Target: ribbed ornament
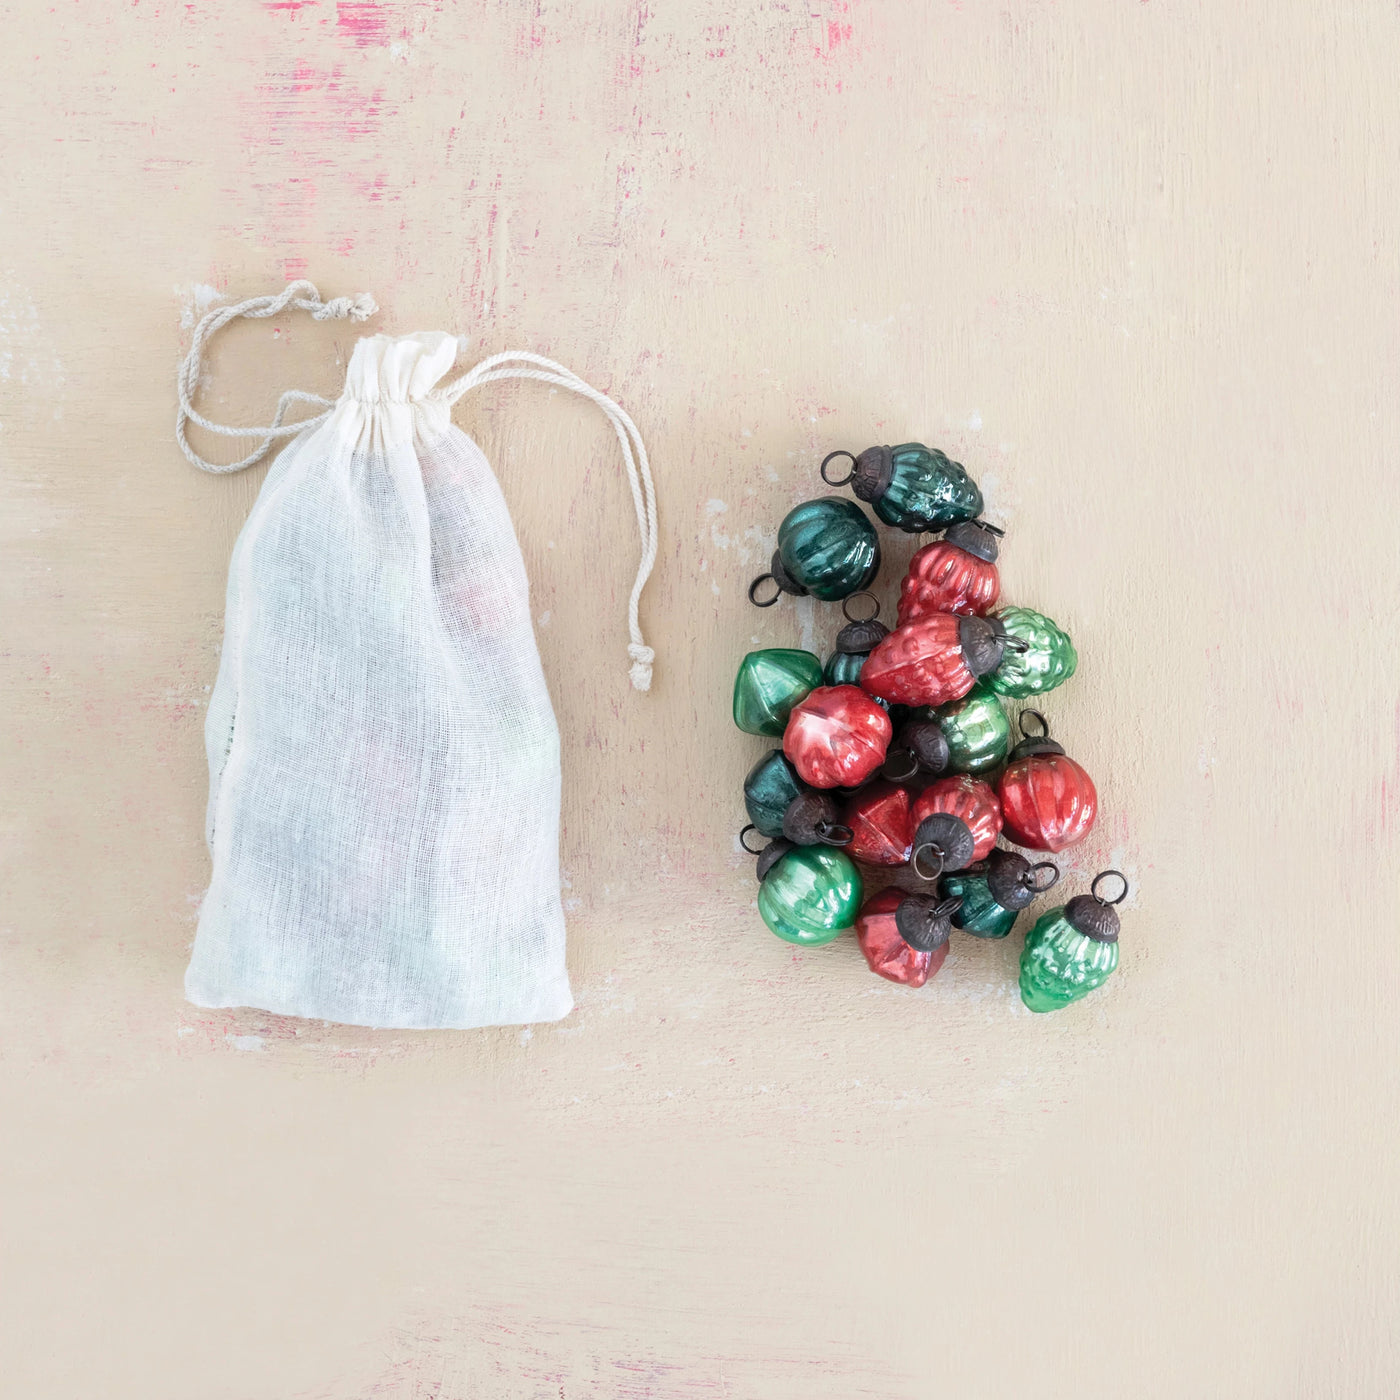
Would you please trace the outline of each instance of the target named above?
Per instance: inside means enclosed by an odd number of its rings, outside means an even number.
[[[1009,636],[1026,643],[1026,650],[1005,649],[999,665],[988,675],[988,683],[997,693],[1010,698],[1025,698],[1050,691],[1062,684],[1074,674],[1077,666],[1077,654],[1069,636],[1045,615],[1028,608],[1006,607],[994,614]]]

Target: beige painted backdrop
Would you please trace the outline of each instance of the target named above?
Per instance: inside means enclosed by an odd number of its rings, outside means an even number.
[[[3,469],[0,1048],[0,1394],[25,1400],[424,1400],[743,1397],[1389,1397],[1400,1393],[1396,869],[1400,782],[1393,465],[1400,444],[1397,201],[1400,196],[1400,14],[1392,0],[1020,0],[635,0],[272,0],[262,3],[8,4],[0,66],[0,465]],[[614,445],[592,409],[523,385],[462,406],[502,478],[532,574],[539,641],[565,739],[564,861],[577,1011],[560,1025],[469,1033],[381,1033],[186,1005],[180,983],[207,874],[201,722],[219,651],[226,562],[263,472],[216,480],[189,469],[172,441],[174,371],[196,308],[309,274],[328,296],[373,289],[383,330],[460,329],[480,353],[525,346],[559,357],[631,407],[653,449],[664,534],[643,617],[660,658],[649,698],[627,689],[622,615],[636,535]],[[1080,644],[1081,673],[1046,704],[1057,731],[1099,778],[1104,814],[1067,884],[1111,861],[1132,877],[1119,975],[1094,998],[1054,1018],[1025,1014],[1013,988],[1017,947],[960,940],[936,984],[910,994],[871,977],[851,940],[803,954],[763,931],[736,833],[741,777],[761,747],[729,724],[732,672],[750,644],[829,643],[834,609],[748,607],[743,592],[827,450],[916,437],[966,462],[1007,527],[1004,590],[1061,618]],[[287,317],[231,333],[213,361],[209,407],[257,422],[288,385],[334,393],[356,330]]]

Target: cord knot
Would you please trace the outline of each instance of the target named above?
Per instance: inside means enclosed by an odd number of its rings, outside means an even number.
[[[628,646],[628,654],[634,663],[630,669],[630,677],[633,687],[640,691],[649,691],[652,680],[652,664],[656,653],[651,647],[637,643],[633,643]]]
[[[350,319],[357,322],[362,322],[377,314],[379,308],[372,294],[365,291],[353,297],[344,296],[331,299],[312,312],[313,319],[322,321],[333,319]]]

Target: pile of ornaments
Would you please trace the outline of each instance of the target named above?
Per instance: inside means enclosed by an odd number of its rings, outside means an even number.
[[[1021,711],[1017,744],[1002,700],[1024,700],[1053,690],[1074,675],[1078,659],[1070,638],[1049,617],[1025,607],[997,607],[999,530],[981,520],[983,495],[963,467],[936,450],[912,443],[829,454],[820,467],[828,486],[850,485],[884,523],[911,534],[942,533],[914,555],[902,582],[895,630],[878,622],[879,603],[866,591],[880,572],[878,531],[858,504],[831,495],[800,504],[781,523],[770,570],[750,585],[750,601],[767,608],[787,594],[841,602],[847,620],[826,663],[803,649],[764,649],[745,656],[733,687],[733,720],[743,732],[782,739],[749,772],[743,790],[749,821],[740,838],[757,859],[759,915],[778,937],[803,946],[825,945],[852,927],[872,972],[905,986],[920,987],[943,966],[954,928],[979,938],[1005,938],[1027,905],[1059,881],[1058,866],[997,844],[999,836],[1032,853],[1056,853],[1084,839],[1095,823],[1098,799],[1092,778],[1055,740],[1038,710]],[[1067,1006],[1101,985],[1118,965],[1119,918],[1114,907],[1128,892],[1118,871],[1103,871],[1085,893],[1043,914],[1027,933],[1019,967],[1024,1005],[1039,1013]],[[893,877],[893,884],[865,900],[861,867]],[[827,468],[849,458],[850,474],[832,481]],[[875,603],[874,614],[852,617],[858,597]],[[760,850],[747,844],[751,831],[768,840]]]

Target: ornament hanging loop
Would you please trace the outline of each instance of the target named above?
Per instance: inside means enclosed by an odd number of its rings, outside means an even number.
[[[827,455],[820,464],[819,472],[823,481],[828,485],[834,487],[839,487],[847,484],[854,478],[857,462],[855,455],[846,450],[837,450]],[[848,458],[851,464],[851,469],[845,476],[835,480],[828,476],[827,471],[828,464],[841,457]]]
[[[1101,905],[1112,906],[1123,902],[1129,891],[1129,884],[1123,873],[1115,869],[1111,869],[1099,873],[1092,882],[1090,892],[1093,898]],[[1115,877],[1121,882],[1122,888],[1116,899],[1108,900],[1098,893],[1099,883],[1110,877]]]
[[[849,826],[838,823],[823,823],[816,829],[821,843],[836,847],[842,847],[850,844],[854,837],[854,831]]]
[[[927,882],[936,881],[943,874],[945,862],[945,854],[941,846],[934,843],[926,843],[921,845],[914,851],[910,864],[910,868],[917,877]],[[926,873],[921,864],[921,857],[925,851],[933,852],[938,863],[932,873]]]
[[[870,622],[877,619],[881,610],[881,605],[875,595],[867,590],[861,590],[843,599],[841,606],[842,612],[848,622],[857,623]],[[873,605],[873,610],[868,616],[861,618],[853,617],[849,610],[850,605],[853,601],[861,598],[869,599]]]
[[[746,838],[749,832],[757,831],[757,827],[751,823],[744,826],[739,834],[739,842],[745,852],[751,855],[756,855],[760,854],[764,847],[752,848],[748,846]]]
[[[881,769],[881,775],[890,782],[899,783],[912,779],[919,771],[920,766],[917,758],[910,749],[900,749],[890,753]]]
[[[764,608],[773,606],[779,601],[783,591],[776,578],[772,573],[765,573],[755,578],[748,587],[748,596],[750,601],[755,607]],[[775,588],[772,597],[762,601],[757,595],[758,591],[765,581],[771,582]]]
[[[1026,708],[1021,711],[1018,720],[1019,729],[1025,739],[1048,739],[1050,731],[1048,722],[1041,712],[1032,708]],[[1028,718],[1039,722],[1040,729],[1038,733],[1033,733],[1028,726]]]
[[[1023,882],[1026,888],[1037,894],[1044,893],[1053,888],[1060,878],[1059,868],[1053,862],[1042,862],[1030,867],[1023,876]],[[1049,871],[1049,879],[1041,879],[1036,872]]]

